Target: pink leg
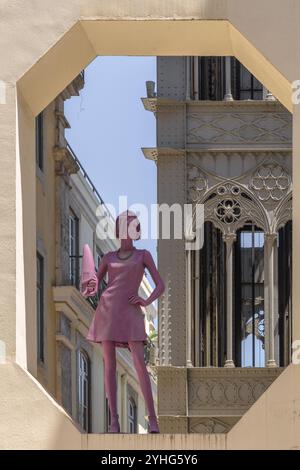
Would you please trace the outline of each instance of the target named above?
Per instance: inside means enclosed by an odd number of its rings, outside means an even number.
[[[130,351],[131,349],[134,364],[138,377],[141,389],[144,397],[148,412],[148,416],[156,416],[152,392],[150,379],[149,374],[147,370],[144,358],[144,346],[142,341],[130,341],[129,343]]]
[[[104,382],[106,395],[108,399],[109,406],[112,418],[117,417],[117,394],[116,371],[116,358],[115,343],[112,341],[103,341],[101,344],[104,361]]]

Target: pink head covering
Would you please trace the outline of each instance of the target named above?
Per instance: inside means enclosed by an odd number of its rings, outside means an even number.
[[[98,279],[96,274],[93,255],[90,248],[88,244],[85,244],[83,248],[82,268],[81,272],[80,287],[80,291],[82,295],[86,297],[96,295],[98,288]],[[92,289],[88,287],[88,282],[92,279],[96,281],[96,288]]]

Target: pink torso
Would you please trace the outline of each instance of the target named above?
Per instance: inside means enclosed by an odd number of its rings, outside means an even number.
[[[143,258],[144,250],[139,250],[133,247],[133,254],[127,259],[121,259],[118,257],[117,252],[110,252],[107,263],[108,263],[108,284],[102,296],[109,296],[117,301],[123,300],[126,304],[131,293],[137,295],[144,273],[144,265]]]
[[[145,329],[144,314],[140,305],[134,305],[129,303],[129,297],[133,294],[137,295],[144,273],[144,250],[139,250],[135,248],[130,258],[123,260],[118,257],[116,252],[108,252],[107,259],[108,284],[101,296],[87,337],[90,341],[100,342],[106,340],[115,341],[118,346],[128,347],[128,341],[142,341],[146,342],[147,338]]]

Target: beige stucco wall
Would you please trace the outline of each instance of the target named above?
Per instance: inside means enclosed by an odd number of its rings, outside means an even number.
[[[290,365],[255,403],[243,417],[237,423],[227,436],[226,445],[227,449],[262,449],[277,450],[281,449],[300,450],[300,382],[299,365]]]
[[[55,103],[51,102],[47,107],[44,112],[43,141],[44,139],[44,172],[40,171],[36,164],[36,227],[37,249],[41,253],[45,260],[44,283],[45,288],[44,297],[45,341],[45,364],[39,363],[37,369],[38,379],[46,388],[51,393],[55,396],[56,390],[56,342],[55,338],[56,332],[56,314],[54,306],[52,287],[55,283],[56,277],[56,246],[55,229],[56,225],[55,200],[55,161],[53,157],[53,146],[55,142],[56,124]]]
[[[76,425],[64,411],[42,387],[36,380],[14,363],[0,365],[0,391],[1,395],[0,418],[0,449],[34,449],[80,449],[82,445],[82,435]]]
[[[0,155],[2,163],[0,193],[0,255],[1,259],[0,282],[0,339],[6,344],[7,360],[13,361],[17,356],[17,361],[36,375],[35,304],[35,177],[34,144],[34,116],[52,100],[97,54],[156,55],[176,55],[235,54],[294,114],[293,191],[294,199],[293,296],[294,314],[293,321],[294,339],[300,338],[300,291],[297,287],[297,281],[300,277],[300,215],[297,209],[300,205],[300,136],[300,114],[296,105],[293,110],[290,98],[290,82],[300,77],[299,37],[298,20],[300,12],[300,3],[293,0],[188,0],[184,2],[177,0],[113,1],[81,0],[45,0],[38,5],[35,0],[16,0],[8,2],[1,0],[0,79],[6,83],[6,102],[0,105]],[[9,426],[17,431],[20,422],[10,421]],[[290,379],[288,374],[285,379],[287,388]],[[55,431],[49,426],[49,433]]]

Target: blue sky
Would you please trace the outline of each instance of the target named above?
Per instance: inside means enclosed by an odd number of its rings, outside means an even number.
[[[78,97],[74,97],[65,102],[65,114],[72,128],[66,131],[67,139],[105,202],[113,204],[118,209],[118,195],[126,195],[128,199],[128,205],[135,203],[142,203],[148,206],[156,202],[156,165],[151,161],[145,159],[140,147],[156,147],[156,124],[154,115],[144,109],[141,98],[146,96],[145,80],[152,80],[156,82],[156,57],[107,57],[99,56],[85,69],[85,86]],[[156,240],[141,240],[135,245],[139,248],[148,248],[156,260]]]

